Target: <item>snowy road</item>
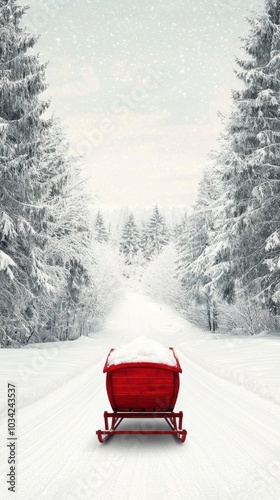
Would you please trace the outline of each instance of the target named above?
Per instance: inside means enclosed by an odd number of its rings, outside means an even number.
[[[203,342],[195,344],[195,329],[169,309],[140,294],[124,292],[107,320],[104,330],[90,339],[84,338],[58,348],[54,346],[44,348],[49,352],[56,349],[56,354],[43,365],[36,368],[36,374],[29,377],[28,390],[23,391],[22,363],[31,363],[31,359],[37,349],[13,350],[0,351],[1,369],[1,399],[5,394],[5,385],[8,379],[18,382],[19,402],[22,388],[24,399],[18,417],[18,495],[7,492],[6,480],[7,466],[7,448],[1,445],[0,480],[1,500],[16,498],[20,500],[130,500],[134,499],[161,500],[227,500],[280,499],[280,406],[243,387],[239,379],[234,383],[217,376],[201,366],[207,355]],[[176,409],[184,411],[184,426],[189,432],[184,445],[171,436],[115,436],[102,446],[97,440],[95,430],[103,427],[103,411],[110,408],[105,389],[105,377],[102,372],[105,358],[110,348],[140,335],[144,335],[176,348],[182,367],[181,386]],[[1,443],[6,443],[6,417],[1,419]],[[225,349],[225,356],[230,352],[233,357],[235,345]],[[201,363],[197,364],[192,361],[199,350]],[[280,343],[275,340],[274,352],[279,351]],[[40,380],[45,391],[39,392]],[[191,360],[188,354],[188,344],[192,353]],[[71,378],[66,383],[67,373],[71,373]],[[129,427],[130,423],[123,422],[121,426]],[[254,374],[247,372],[252,382]],[[24,362],[19,359],[23,352]]]

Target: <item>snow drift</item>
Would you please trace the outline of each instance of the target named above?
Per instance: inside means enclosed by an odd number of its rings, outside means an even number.
[[[108,361],[108,366],[121,364],[122,363],[149,362],[158,363],[172,366],[176,366],[176,360],[171,350],[167,347],[165,347],[158,342],[147,338],[143,336],[141,336],[128,343],[123,344],[118,348],[111,352]]]

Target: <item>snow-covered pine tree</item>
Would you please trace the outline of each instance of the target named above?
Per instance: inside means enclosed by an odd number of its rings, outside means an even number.
[[[203,177],[200,183],[196,202],[192,211],[185,220],[184,229],[177,242],[178,257],[177,262],[177,275],[182,285],[183,292],[182,297],[182,303],[183,307],[189,314],[189,319],[196,322],[198,317],[202,327],[207,325],[210,330],[217,330],[217,298],[221,293],[221,289],[225,284],[220,283],[221,269],[217,269],[218,255],[219,257],[224,247],[216,237],[218,216],[219,209],[217,208],[216,203],[219,198],[221,185],[219,181],[219,175],[211,165],[204,169]],[[202,318],[202,322],[197,312],[197,306],[202,307],[206,313]]]
[[[176,242],[177,242],[183,233],[188,219],[188,212],[185,212],[180,222],[176,222],[172,230],[172,239]]]
[[[45,89],[45,66],[39,63],[38,57],[34,55],[27,55],[27,50],[33,47],[37,38],[27,33],[25,29],[20,27],[20,21],[26,10],[14,0],[0,0],[0,153],[1,157],[0,176],[0,227],[1,273],[0,302],[1,332],[5,340],[22,333],[28,336],[35,329],[38,319],[37,298],[42,293],[48,293],[51,283],[45,271],[43,252],[47,240],[42,230],[45,208],[41,203],[42,189],[38,151],[40,147],[41,137],[49,123],[42,116],[48,104],[38,98]]]
[[[108,242],[108,232],[106,229],[103,217],[100,210],[99,210],[96,216],[95,225],[94,231],[96,240],[100,243],[104,242]]]
[[[158,206],[156,205],[150,218],[147,224],[147,233],[146,237],[145,246],[143,250],[144,255],[147,260],[151,260],[155,256],[159,255],[163,248],[169,241],[169,233],[166,224],[164,216],[160,212]]]
[[[121,238],[120,247],[120,253],[124,255],[126,264],[130,265],[137,262],[139,256],[141,251],[140,234],[137,226],[135,220],[133,213],[130,213],[127,219],[124,224]]]
[[[245,60],[236,60],[240,68],[236,76],[244,83],[243,90],[233,92],[233,109],[229,117],[218,160],[223,169],[224,190],[227,195],[225,206],[225,218],[227,233],[230,237],[231,257],[231,274],[238,282],[238,287],[247,289],[249,294],[262,297],[262,301],[269,305],[278,301],[280,272],[278,264],[280,255],[279,234],[280,192],[280,119],[279,115],[280,103],[280,0],[266,0],[264,13],[250,18],[250,33],[244,41],[244,49],[249,57]]]
[[[69,154],[69,147],[58,124],[53,119],[45,120],[43,114],[49,105],[39,98],[45,89],[45,66],[40,64],[38,57],[27,53],[36,43],[36,37],[29,34],[20,25],[21,19],[27,9],[18,5],[16,0],[0,0],[0,152],[1,156],[0,173],[0,340],[4,346],[14,341],[25,342],[33,337],[39,340],[50,333],[64,339],[68,334],[77,312],[82,306],[84,286],[91,276],[93,288],[93,261],[90,251],[90,237],[87,205],[78,161]]]
[[[148,221],[146,217],[144,219],[143,217],[140,223],[140,245],[143,257],[145,260],[149,260],[147,259],[148,249],[148,232],[147,227]]]
[[[89,213],[89,196],[85,189],[85,182],[82,178],[79,159],[69,154],[69,145],[58,121],[53,119],[52,126],[46,129],[43,139],[41,170],[41,179],[45,186],[43,200],[46,210],[46,218],[45,225],[47,240],[45,251],[45,258],[49,274],[54,277],[55,291],[50,298],[47,310],[49,319],[45,324],[41,320],[41,328],[45,337],[57,337],[61,340],[69,338],[74,327],[81,332],[81,328],[76,322],[86,323],[81,317],[84,313],[85,291],[90,295],[90,289],[94,288],[93,277],[95,266],[92,254],[91,233],[89,229],[92,223]]]
[[[152,260],[146,263],[146,265],[143,270],[143,275],[141,281],[141,289],[143,286],[146,292],[158,301],[171,305],[180,310],[180,304],[182,301],[182,290],[180,284],[176,276],[176,269],[177,249],[174,242],[172,240],[167,246],[166,244],[160,254]]]

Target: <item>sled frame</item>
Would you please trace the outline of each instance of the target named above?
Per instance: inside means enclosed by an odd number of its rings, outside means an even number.
[[[188,432],[182,428],[183,420],[183,412],[144,412],[129,411],[131,412],[114,411],[113,413],[105,411],[104,414],[105,430],[98,430],[96,433],[100,443],[104,443],[111,435],[127,435],[129,434],[133,435],[137,434],[144,435],[175,435],[181,443],[184,443]],[[135,419],[165,419],[171,430],[116,430],[117,428],[124,418]]]

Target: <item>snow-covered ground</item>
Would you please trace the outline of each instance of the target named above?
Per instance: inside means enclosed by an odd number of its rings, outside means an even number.
[[[204,500],[259,500],[280,499],[280,394],[279,390],[280,370],[280,338],[267,336],[252,338],[212,335],[201,332],[168,308],[139,293],[123,291],[102,330],[90,338],[83,338],[69,343],[44,345],[20,350],[0,350],[0,408],[1,414],[0,455],[0,500],[15,498],[22,500],[139,500]],[[187,441],[181,445],[173,436],[114,436],[101,446],[94,432],[103,426],[103,411],[110,408],[105,389],[105,376],[102,371],[109,349],[143,335],[151,339],[176,348],[183,371],[176,409],[184,411],[184,426],[188,431]],[[7,493],[6,476],[8,470],[6,440],[7,436],[6,397],[8,381],[17,383],[18,403],[21,408],[18,414],[18,494]],[[132,423],[123,421],[121,427],[132,428]]]

